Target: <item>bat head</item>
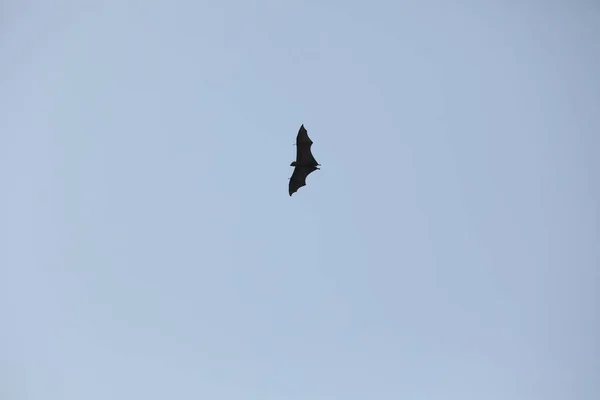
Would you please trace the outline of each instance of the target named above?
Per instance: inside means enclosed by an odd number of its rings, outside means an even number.
[[[296,161],[294,161],[289,165],[292,166],[296,166]]]

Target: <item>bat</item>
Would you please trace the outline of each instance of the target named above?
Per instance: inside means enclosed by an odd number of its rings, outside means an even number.
[[[296,140],[296,160],[289,165],[295,167],[289,182],[289,195],[291,196],[301,187],[305,186],[307,176],[316,170],[319,170],[318,166],[321,166],[314,157],[311,151],[312,141],[309,137],[305,128],[304,125],[301,125]]]

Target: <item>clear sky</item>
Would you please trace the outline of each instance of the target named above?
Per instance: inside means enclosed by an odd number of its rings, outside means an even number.
[[[2,400],[256,399],[267,400],[441,399],[446,400],[593,400],[600,398],[600,71],[600,4],[596,1],[435,1],[215,1],[120,0],[94,1],[3,1],[0,7],[0,394]],[[296,133],[303,123],[312,139],[314,155],[322,166],[291,199],[287,192]]]

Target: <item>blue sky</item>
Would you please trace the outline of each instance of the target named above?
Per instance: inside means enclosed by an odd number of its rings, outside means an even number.
[[[592,1],[440,1],[220,1],[8,1],[0,5],[0,179],[2,183],[0,245],[0,398],[9,400],[182,399],[452,399],[462,400],[597,399],[600,394],[599,302],[600,224],[598,181],[600,140],[600,6]],[[322,166],[291,199],[287,192],[296,132],[303,123],[314,142],[313,151]]]

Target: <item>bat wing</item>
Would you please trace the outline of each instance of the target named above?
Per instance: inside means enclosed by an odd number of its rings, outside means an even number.
[[[306,130],[302,124],[298,133],[296,141],[297,153],[296,159],[296,163],[300,165],[318,165],[318,163],[314,157],[311,151],[311,147],[313,143],[309,137]]]
[[[305,167],[301,166],[297,166],[294,171],[290,179],[289,186],[289,193],[290,197],[294,193],[301,187],[306,186],[306,179],[309,174],[318,169],[314,166],[307,166]]]

